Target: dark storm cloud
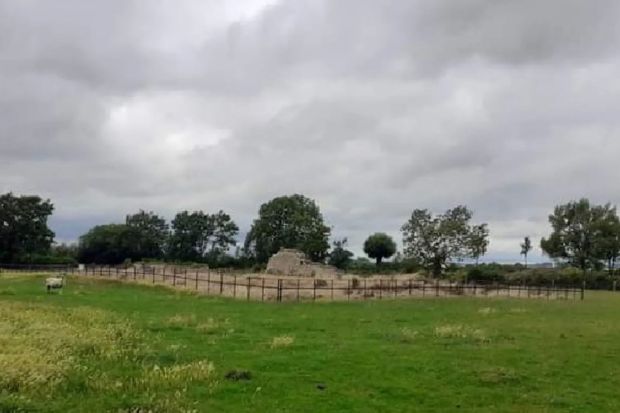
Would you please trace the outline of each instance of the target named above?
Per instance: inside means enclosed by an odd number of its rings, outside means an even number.
[[[620,151],[619,126],[615,109],[620,105],[618,1],[509,1],[505,0],[431,1],[237,1],[44,1],[26,0],[17,2],[0,1],[0,189],[52,197],[57,209],[53,223],[61,240],[74,239],[91,224],[122,220],[125,214],[144,207],[171,216],[180,209],[227,209],[246,230],[261,203],[284,193],[300,192],[317,199],[336,236],[348,236],[356,253],[370,231],[387,231],[400,240],[398,230],[413,208],[430,208],[437,213],[462,202],[476,210],[476,219],[492,224],[491,257],[518,257],[518,239],[527,234],[536,239],[546,233],[546,215],[556,203],[588,195],[596,202],[620,202],[613,185],[620,178],[615,157]]]

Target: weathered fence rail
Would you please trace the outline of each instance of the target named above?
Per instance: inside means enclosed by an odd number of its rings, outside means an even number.
[[[259,301],[306,301],[383,299],[413,297],[456,297],[463,296],[529,298],[564,300],[584,299],[586,287],[584,283],[578,286],[541,285],[486,283],[453,283],[445,281],[425,281],[412,278],[349,278],[345,277],[332,279],[277,277],[254,274],[236,275],[217,270],[196,270],[162,266],[126,267],[86,266],[81,270],[73,266],[12,266],[0,265],[0,270],[32,272],[30,271],[63,271],[82,276],[170,286],[181,289],[192,290],[202,294],[224,296],[240,299]]]

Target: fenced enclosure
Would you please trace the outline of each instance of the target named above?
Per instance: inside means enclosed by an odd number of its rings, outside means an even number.
[[[11,271],[62,271],[81,276],[157,285],[164,285],[186,290],[190,290],[207,295],[222,296],[255,301],[342,301],[378,299],[441,297],[457,297],[461,296],[531,298],[553,300],[583,300],[585,295],[585,284],[573,286],[484,283],[461,283],[436,280],[431,281],[401,276],[386,278],[369,277],[361,278],[346,276],[331,278],[301,278],[281,276],[277,277],[264,274],[231,274],[221,270],[183,268],[162,266],[122,267],[86,266],[81,270],[72,266],[32,267],[1,267]]]

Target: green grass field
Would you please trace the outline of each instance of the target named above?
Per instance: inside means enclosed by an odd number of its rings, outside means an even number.
[[[585,301],[554,301],[518,299],[462,298],[320,303],[255,303],[197,296],[168,289],[72,278],[63,294],[45,294],[42,275],[17,276],[4,273],[0,275],[0,412],[191,412],[620,412],[620,295],[588,292]],[[225,377],[233,370],[250,372],[251,376],[236,380]]]

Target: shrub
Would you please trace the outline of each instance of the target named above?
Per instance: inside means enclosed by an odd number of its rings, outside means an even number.
[[[467,273],[467,279],[473,281],[481,282],[485,282],[504,281],[505,278],[500,269],[495,266],[491,265],[482,265],[470,268]]]

